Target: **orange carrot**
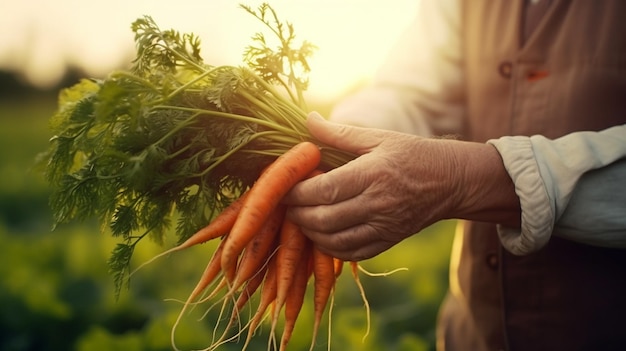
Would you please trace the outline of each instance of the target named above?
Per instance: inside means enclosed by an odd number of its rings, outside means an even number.
[[[272,319],[272,330],[274,329],[279,317],[280,311],[285,302],[296,273],[306,275],[306,268],[303,272],[299,270],[299,263],[308,239],[302,232],[299,226],[287,218],[285,218],[280,233],[278,250],[276,256],[276,261],[279,268],[277,272],[277,286],[276,309]]]
[[[337,278],[341,275],[344,263],[344,261],[338,258],[333,258],[334,267],[335,277]]]
[[[247,303],[251,297],[261,285],[265,279],[267,269],[266,265],[251,278],[247,281],[245,286],[243,290],[239,295],[235,304],[233,311],[233,317],[236,318],[237,314],[242,310]]]
[[[209,224],[198,231],[191,236],[184,242],[176,247],[169,250],[171,252],[180,250],[194,246],[225,235],[231,230],[248,194],[244,193],[221,212]]]
[[[222,255],[222,270],[237,263],[237,258],[247,244],[258,231],[273,210],[290,189],[298,182],[304,178],[319,165],[321,158],[320,150],[316,145],[310,142],[301,142],[287,151],[267,167],[249,191],[245,202],[233,226]]]
[[[283,205],[279,205],[274,210],[268,219],[263,225],[259,231],[246,246],[236,270],[236,275],[226,277],[233,282],[230,288],[230,292],[233,293],[242,286],[245,282],[256,274],[260,270],[262,266],[266,264],[269,256],[276,247],[276,241],[275,239],[279,232],[285,213],[286,207]]]
[[[312,253],[313,257],[314,292],[314,322],[311,347],[312,351],[315,342],[322,317],[335,284],[335,274],[333,257],[324,253],[317,248],[317,246],[313,245]]]
[[[212,344],[211,349],[215,349],[220,345],[228,341],[226,337],[229,330],[233,324],[239,317],[241,312],[252,296],[262,284],[265,278],[267,270],[267,265],[264,265],[256,274],[247,281],[243,290],[239,295],[233,307],[228,324],[224,329],[224,331],[220,339]],[[231,339],[237,338],[241,333],[241,328],[240,331],[230,338]]]
[[[211,284],[221,271],[221,268],[219,264],[224,245],[224,241],[222,241],[218,247],[214,252],[212,257],[207,265],[195,287],[189,297],[187,301],[190,302],[194,300],[209,284]]]
[[[247,193],[245,193],[233,202],[221,212],[206,226],[195,233],[182,243],[155,256],[135,269],[131,274],[132,275],[141,268],[146,265],[163,256],[218,238],[223,236],[231,230],[247,196]]]
[[[275,259],[271,259],[268,265],[266,274],[260,294],[260,300],[256,311],[248,325],[248,332],[246,340],[242,349],[242,351],[246,349],[256,329],[263,319],[263,316],[267,310],[268,307],[274,302],[276,295],[276,273],[277,267],[275,263]]]
[[[310,253],[310,249],[305,249],[302,253],[300,257],[294,278],[285,301],[285,308],[284,312],[285,322],[280,344],[280,351],[285,350],[294,330],[296,321],[302,307],[309,278],[311,274],[309,270]],[[305,244],[306,247],[310,242]]]

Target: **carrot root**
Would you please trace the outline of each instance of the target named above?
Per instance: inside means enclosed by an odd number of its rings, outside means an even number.
[[[284,351],[285,350],[294,330],[297,318],[302,308],[309,278],[312,272],[309,270],[310,250],[304,249],[297,266],[297,274],[295,274],[292,285],[290,287],[288,295],[286,296],[284,313],[285,323],[280,343],[280,351]],[[304,245],[310,247],[310,243],[307,238]]]
[[[360,265],[357,262],[351,261],[350,264],[352,268],[352,274],[355,282],[360,292],[366,311],[366,331],[362,339],[364,341],[368,336],[370,332],[371,324],[371,312],[369,302],[366,296],[365,291],[361,282],[358,274]]]
[[[330,296],[334,288],[336,278],[335,277],[335,267],[333,257],[322,252],[315,246],[313,246],[312,254],[313,256],[314,293],[314,323],[310,350],[314,350],[313,349],[323,314],[325,310]]]
[[[226,270],[236,263],[236,259],[253,237],[260,229],[272,212],[287,193],[295,184],[306,177],[317,168],[321,160],[321,153],[318,147],[310,142],[302,142],[297,144],[280,156],[266,168],[249,191],[246,199],[227,239],[227,244],[222,255],[222,269]]]

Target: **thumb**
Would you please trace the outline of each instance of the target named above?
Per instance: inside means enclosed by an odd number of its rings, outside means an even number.
[[[325,119],[317,112],[312,112],[308,114],[307,123],[307,127],[310,133],[319,141],[331,147],[361,155],[367,153],[380,144],[383,140],[384,131],[370,128],[365,128],[330,122]]]

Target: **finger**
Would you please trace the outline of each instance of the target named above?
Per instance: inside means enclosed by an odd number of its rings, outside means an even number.
[[[375,228],[366,224],[350,227],[343,231],[330,234],[321,232],[313,231],[302,228],[303,233],[309,237],[323,252],[338,258],[351,261],[358,261],[373,257],[395,245],[396,242],[385,240],[378,235]]]
[[[332,256],[336,257],[345,261],[352,261],[357,262],[372,258],[387,250],[392,247],[395,243],[380,241],[370,243],[357,249],[346,251],[336,251],[333,253],[327,253]]]
[[[312,112],[308,115],[307,122],[307,128],[313,136],[323,143],[335,148],[361,155],[369,152],[381,143],[384,139],[384,131],[375,129],[358,127],[335,123],[326,120],[318,112]]]
[[[354,197],[363,192],[368,186],[368,177],[366,173],[358,171],[358,165],[361,161],[357,159],[346,165],[321,174],[306,180],[304,180],[295,185],[283,199],[283,203],[290,205],[301,206],[311,206],[331,204],[346,200]]]
[[[330,205],[304,206],[290,206],[288,210],[288,215],[291,220],[303,227],[316,231],[328,233],[333,233],[367,222],[376,210],[373,206],[377,205],[372,201],[363,201],[362,197],[358,196],[353,198]]]

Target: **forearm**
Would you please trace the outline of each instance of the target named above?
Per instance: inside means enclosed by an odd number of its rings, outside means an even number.
[[[519,203],[511,181],[495,148],[491,145],[447,139],[423,138],[409,134],[330,123],[312,113],[307,123],[310,132],[323,143],[359,155],[356,159],[342,166],[302,182],[295,186],[283,201],[290,206],[289,215],[318,246],[338,257],[351,260],[359,260],[373,256],[442,219],[463,218],[512,225],[519,225]]]
[[[458,201],[456,209],[452,214],[454,218],[493,223],[506,225],[512,227],[520,227],[520,218],[521,212],[519,198],[516,193],[514,184],[505,168],[500,155],[492,145],[479,143],[463,142],[452,142],[450,146],[450,151],[457,160],[461,183],[457,185]]]

